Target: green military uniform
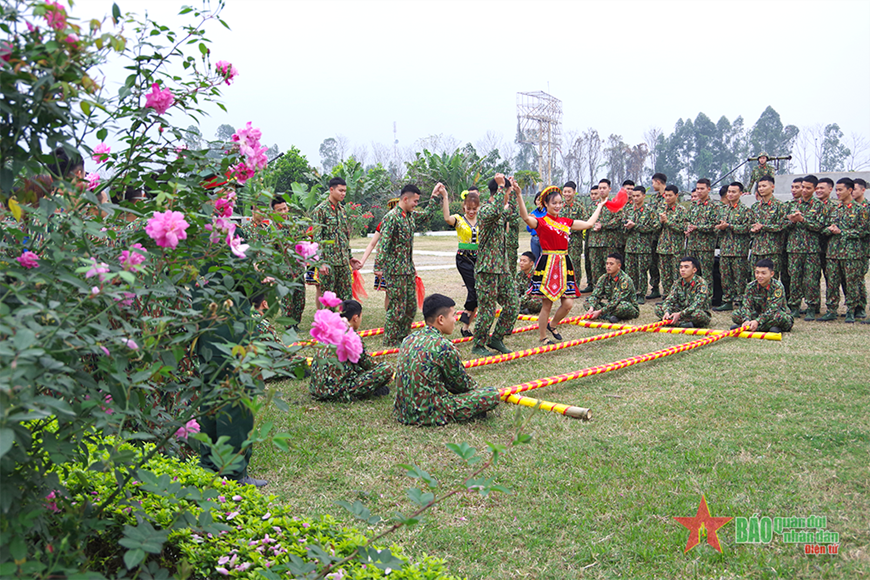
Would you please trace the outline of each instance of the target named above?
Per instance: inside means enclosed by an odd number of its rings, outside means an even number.
[[[766,164],[764,166],[758,165],[751,171],[749,185],[746,191],[752,193],[753,186],[765,175],[773,177],[775,176],[775,168]],[[759,155],[760,158],[763,155]]]
[[[315,227],[314,232],[314,241],[318,243],[321,260],[329,266],[329,272],[325,274],[320,273],[318,280],[322,292],[333,291],[340,300],[347,300],[352,299],[352,273],[350,264],[351,254],[349,243],[351,235],[351,222],[348,220],[344,206],[340,204],[334,204],[327,198],[313,209],[310,215]]]
[[[500,186],[493,199],[478,211],[478,255],[475,267],[475,276],[477,287],[481,289],[479,296],[478,315],[474,332],[474,346],[484,348],[489,339],[489,331],[495,317],[497,304],[501,304],[502,310],[492,334],[492,340],[499,340],[511,333],[519,310],[519,300],[514,285],[513,274],[517,258],[515,252],[512,260],[508,264],[509,244],[507,230],[508,224],[513,220],[516,210],[514,196],[507,200],[509,189]],[[510,202],[506,211],[505,207],[506,201]]]
[[[587,307],[593,310],[601,310],[601,317],[606,318],[614,316],[622,320],[633,319],[639,317],[639,309],[636,298],[636,290],[631,277],[621,269],[616,276],[604,275],[599,278],[592,293],[586,301]]]
[[[819,259],[820,247],[819,237],[826,220],[826,212],[821,202],[814,197],[807,201],[791,202],[787,213],[801,212],[805,221],[796,223],[789,222],[789,232],[786,248],[789,258],[790,291],[787,302],[793,311],[799,311],[802,300],[806,300],[808,311],[812,311],[811,316],[818,312],[820,305],[819,281],[821,264]]]
[[[826,226],[822,233],[829,236],[827,254],[826,275],[828,282],[828,291],[826,301],[828,316],[835,314],[839,304],[839,290],[841,283],[844,288],[848,322],[854,322],[855,309],[865,306],[860,303],[861,297],[859,285],[864,283],[864,250],[861,239],[867,234],[870,221],[866,207],[850,201],[836,206],[828,217]],[[826,228],[835,224],[840,230],[841,234],[833,234]]]
[[[827,251],[829,240],[829,236],[824,234],[824,232],[820,232],[819,241],[820,250],[819,254],[820,268],[820,276],[819,280],[824,276],[827,292],[831,293],[826,270],[827,258]],[[825,227],[827,227],[829,217],[831,213],[837,205],[829,199],[824,201],[818,200],[822,205],[823,211],[823,215]],[[819,281],[815,282],[818,286]]]
[[[784,332],[791,330],[795,319],[790,313],[787,306],[784,285],[774,277],[767,288],[759,284],[755,279],[746,285],[741,306],[732,314],[732,319],[735,324],[742,325],[747,321],[757,320],[759,324],[757,331],[764,332],[770,331],[771,327],[777,327]]]
[[[688,281],[681,278],[674,283],[664,303],[655,307],[656,317],[663,318],[664,313],[672,313],[680,312],[680,318],[677,324],[691,323],[696,327],[708,327],[711,320],[711,298],[707,283],[703,278],[696,274]]]
[[[386,315],[384,342],[385,346],[397,346],[409,333],[417,309],[416,294],[416,270],[413,260],[413,234],[416,229],[427,224],[432,216],[431,209],[436,208],[438,204],[431,204],[431,198],[420,204],[418,211],[408,213],[398,206],[385,215],[381,224],[380,250],[378,256],[379,264],[388,283],[386,291],[389,302]]]
[[[753,223],[759,223],[763,226],[760,231],[751,234],[752,242],[752,255],[750,261],[751,270],[760,259],[770,259],[775,265],[775,276],[781,276],[781,269],[780,258],[783,248],[783,233],[790,222],[786,219],[786,207],[774,197],[767,201],[757,201],[752,207]]]
[[[650,269],[650,285],[652,289],[652,294],[658,293],[661,283],[661,277],[657,252],[658,236],[654,236],[652,250],[652,259]],[[663,195],[659,194],[653,190],[653,193],[647,197],[646,203],[657,218],[660,213],[664,211],[666,204]],[[659,230],[662,225],[658,223]]]
[[[591,264],[590,250],[588,244],[588,229],[582,231],[572,232],[569,242],[569,253],[571,249],[572,240],[576,237],[575,243],[582,245],[583,261],[583,267],[586,278],[586,286],[591,286],[594,279],[590,278]],[[582,196],[575,199],[575,204],[579,205],[577,213],[578,218],[585,221],[592,215],[597,206],[590,196]],[[572,261],[575,271],[575,278],[579,291],[581,287],[580,283],[582,276],[577,274],[580,272],[580,262],[574,262],[572,257]]]
[[[306,300],[305,283],[305,269],[297,259],[294,246],[284,240],[291,239],[295,236],[287,236],[286,230],[282,231],[272,225],[262,224],[258,226],[251,220],[243,228],[245,240],[256,240],[265,245],[269,245],[276,251],[280,253],[291,272],[291,277],[288,281],[293,285],[289,287],[287,294],[279,299],[283,311],[283,315],[294,320],[296,324],[300,323],[305,307]]]
[[[449,422],[468,420],[497,406],[500,399],[498,391],[493,388],[478,388],[474,380],[467,373],[455,347],[438,329],[427,325],[405,339],[398,355],[396,379],[396,395],[394,411],[399,422],[412,425],[443,425]]]
[[[708,200],[704,202],[692,202],[687,211],[687,225],[694,225],[697,229],[687,235],[686,250],[686,255],[695,257],[701,263],[701,270],[698,274],[707,279],[712,280],[715,259],[716,237],[716,232],[712,227],[718,223],[719,206],[722,204]]]
[[[372,395],[378,389],[391,383],[394,376],[394,372],[391,366],[385,363],[376,363],[363,346],[363,351],[357,363],[339,361],[335,358],[334,353],[324,349],[319,349],[313,361],[309,386],[309,390],[313,397],[320,400],[334,400],[347,401]]]
[[[636,225],[627,231],[625,246],[625,270],[633,281],[639,301],[643,299],[646,293],[647,283],[647,273],[652,280],[652,273],[651,268],[654,261],[654,249],[658,237],[661,224],[657,213],[651,205],[645,204],[640,208],[636,208],[632,205],[628,205],[623,209],[625,222],[631,221]],[[657,289],[657,284],[651,287]]]
[[[513,274],[517,269],[517,262],[519,255],[519,233],[521,225],[524,225],[518,212],[507,220],[506,238],[505,242],[506,252],[506,263],[509,269],[509,274]]]
[[[720,250],[720,271],[723,293],[722,300],[724,309],[727,302],[733,305],[739,305],[744,287],[749,279],[750,273],[748,265],[748,258],[750,242],[750,228],[752,221],[752,214],[749,208],[738,201],[734,206],[729,203],[721,204],[719,219],[730,226],[720,232],[719,242]]]
[[[578,290],[581,288],[580,283],[582,276],[581,268],[583,261],[583,231],[571,231],[569,236],[567,252],[574,268],[575,279]],[[586,212],[586,208],[579,198],[575,196],[570,205],[566,204],[563,208],[560,215],[575,220],[583,220]]]
[[[665,222],[660,222],[662,226],[657,245],[662,288],[664,295],[668,295],[672,286],[679,277],[679,260],[684,257],[685,231],[687,220],[686,210],[680,204],[676,204],[672,210],[666,207],[658,213],[665,215]]]
[[[594,227],[586,230],[587,240],[587,246],[590,256],[590,264],[591,270],[587,272],[587,281],[591,284],[603,275],[605,271],[606,256],[619,250],[619,234],[623,226],[623,213],[619,212],[602,211],[597,222],[601,224],[600,230],[596,231]],[[597,207],[597,204],[585,217],[587,221]]]
[[[532,314],[536,314],[540,312],[542,303],[541,299],[531,296],[527,293],[531,280],[533,269],[527,274],[521,270],[518,270],[515,275],[515,285],[519,301],[519,308],[521,313]]]
[[[870,269],[870,228],[868,228],[868,234],[862,237],[862,245],[864,256],[864,268],[859,287],[860,293],[858,310],[856,312],[856,316],[863,318],[866,316],[867,294],[866,284],[864,279]],[[870,204],[866,199],[861,202],[855,202],[864,206],[865,210],[870,211]]]

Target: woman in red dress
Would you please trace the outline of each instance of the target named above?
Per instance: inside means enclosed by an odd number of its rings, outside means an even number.
[[[567,253],[568,243],[571,231],[580,231],[591,228],[597,220],[606,200],[602,200],[588,221],[559,217],[563,204],[560,188],[551,185],[541,193],[541,200],[547,213],[542,217],[537,218],[529,214],[522,196],[518,194],[520,216],[529,227],[536,230],[541,246],[542,252],[535,266],[528,294],[541,297],[542,307],[538,320],[539,338],[543,344],[553,344],[546,336],[547,329],[556,340],[562,340],[562,336],[554,329],[573,307],[573,301],[577,294],[573,265]],[[557,299],[561,299],[561,303],[553,318],[551,327],[549,317],[553,304]]]

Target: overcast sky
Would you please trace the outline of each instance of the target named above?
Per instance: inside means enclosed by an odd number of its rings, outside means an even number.
[[[211,23],[207,36],[213,40],[211,61],[229,60],[241,71],[234,84],[223,89],[228,114],[216,108],[200,128],[209,139],[222,122],[241,128],[248,120],[262,129],[264,144],[299,147],[313,165],[320,165],[319,144],[327,137],[344,134],[354,146],[376,142],[392,146],[395,121],[401,147],[436,133],[453,135],[461,143],[478,141],[490,130],[512,141],[516,128],[516,92],[546,91],[563,101],[563,131],[596,128],[603,138],[615,132],[631,144],[642,142],[644,131],[657,126],[669,134],[678,118],[693,118],[701,111],[716,121],[724,114],[731,121],[741,114],[750,126],[768,105],[774,106],[785,124],[804,126],[837,122],[847,136],[853,132],[870,136],[870,1],[857,1],[598,1],[365,1],[228,0],[222,15],[233,31]],[[178,2],[167,0],[116,0],[122,11],[145,13],[169,25],[178,24]],[[83,19],[110,12],[111,0],[79,0],[71,13]]]

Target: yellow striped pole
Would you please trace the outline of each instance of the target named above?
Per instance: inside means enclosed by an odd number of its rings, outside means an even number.
[[[506,402],[527,407],[535,407],[539,405],[542,410],[555,412],[573,418],[587,420],[591,419],[591,409],[540,400],[533,398],[515,394],[506,395],[501,398]]]
[[[391,348],[370,353],[370,356],[375,357],[399,353],[399,348]],[[537,330],[538,326],[535,324],[513,330],[511,334],[517,334]],[[463,337],[450,340],[454,344],[460,344],[472,341],[474,337]]]
[[[645,331],[647,332],[653,332],[702,336],[719,335],[725,333],[726,331],[697,328],[681,328],[664,327],[655,329]],[[571,322],[578,326],[590,328],[613,329],[622,329],[633,328],[629,325],[594,321],[581,321]],[[736,337],[781,341],[782,337],[781,333],[761,332],[754,332],[746,331],[741,333]]]
[[[743,327],[721,334],[709,336],[694,341],[626,359],[612,363],[591,367],[570,373],[535,380],[510,387],[506,387],[499,390],[501,396],[506,397],[510,395],[585,377],[617,370],[639,363],[664,357],[704,346],[725,338],[736,336],[743,331]]]
[[[537,347],[520,351],[516,351],[509,354],[502,354],[470,360],[463,363],[466,368],[470,368],[492,364],[496,364],[534,355],[568,348],[588,343],[607,339],[664,325],[668,321],[659,321],[643,326],[630,328],[600,335],[567,341],[551,345]]]

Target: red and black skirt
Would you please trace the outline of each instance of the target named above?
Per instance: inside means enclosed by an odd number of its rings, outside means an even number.
[[[530,284],[529,295],[555,301],[563,297],[575,298],[577,294],[575,276],[572,262],[566,251],[543,251],[535,266]]]

